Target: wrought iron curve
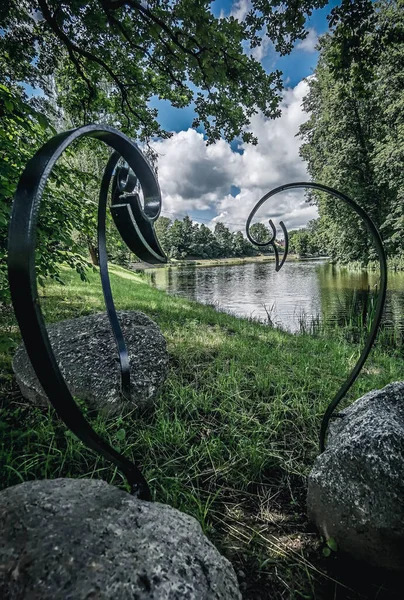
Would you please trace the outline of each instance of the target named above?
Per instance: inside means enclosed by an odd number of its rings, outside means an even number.
[[[149,263],[165,263],[167,259],[155,235],[152,223],[159,215],[161,207],[161,195],[157,180],[152,170],[140,152],[135,145],[138,153],[134,155],[133,167],[127,166],[116,168],[121,156],[120,152],[114,152],[109,159],[105,169],[101,183],[98,210],[98,221],[97,225],[100,272],[103,293],[108,315],[115,339],[119,356],[121,376],[121,390],[124,397],[130,398],[130,368],[128,352],[116,312],[113,299],[109,275],[106,242],[106,215],[110,183],[113,179],[111,212],[116,226],[127,246],[140,258]],[[138,194],[134,191],[138,179],[141,184],[143,190],[147,189],[148,195],[144,194],[145,198],[144,210],[149,212],[149,217],[144,214]],[[148,176],[149,182],[149,189],[143,183],[145,171]]]
[[[377,336],[385,304],[387,284],[387,270],[386,255],[381,236],[378,229],[368,214],[354,201],[344,194],[328,186],[311,182],[298,182],[281,185],[266,194],[256,203],[247,220],[246,227],[247,238],[256,246],[265,246],[272,245],[275,251],[276,271],[280,270],[285,262],[288,251],[288,239],[286,229],[282,221],[280,224],[285,235],[285,250],[283,258],[280,263],[275,241],[276,230],[271,219],[269,223],[273,234],[269,241],[258,243],[251,234],[251,222],[260,207],[270,198],[284,191],[292,189],[311,189],[326,193],[336,198],[351,207],[363,220],[374,242],[378,256],[380,268],[380,288],[377,300],[375,314],[365,345],[355,365],[342,385],[328,406],[322,420],[319,438],[320,452],[325,451],[325,441],[330,419],[338,406],[356,380],[361,371],[375,341]]]
[[[127,205],[125,197],[120,199],[119,218],[114,218],[118,228],[125,241],[129,240],[131,247],[139,247],[143,244],[143,256],[151,262],[166,262],[166,258],[157,241],[152,239],[152,223],[159,215],[161,207],[161,194],[156,178],[150,166],[136,145],[125,135],[111,127],[99,125],[88,125],[57,134],[44,144],[27,164],[18,184],[14,200],[9,230],[8,245],[8,276],[13,306],[27,352],[38,379],[57,413],[71,431],[89,447],[98,452],[113,463],[124,473],[131,487],[131,493],[142,499],[151,500],[151,495],[147,482],[138,468],[114,449],[97,434],[86,420],[72,397],[56,361],[48,336],[38,297],[35,264],[36,227],[42,195],[49,176],[56,162],[66,148],[82,136],[98,139],[115,150],[107,164],[101,186],[98,219],[98,239],[100,255],[102,287],[109,317],[119,351],[123,392],[128,392],[130,383],[127,351],[114,306],[108,272],[105,231],[105,220],[109,185],[118,160],[121,156],[140,180],[144,197],[144,208],[137,199],[136,214],[132,210],[133,206]],[[118,171],[114,181],[115,188],[125,189],[126,185]]]
[[[276,228],[271,218],[269,221],[269,224],[272,231],[272,235],[270,239],[264,242],[260,242],[254,238],[251,232],[251,221],[255,213],[255,208],[248,218],[246,227],[246,231],[247,237],[252,244],[262,247],[272,246],[275,256],[275,269],[277,273],[280,270],[285,262],[288,254],[289,242],[288,233],[283,221],[280,221],[280,225],[284,235],[285,239],[285,244],[283,256],[281,262],[279,259],[279,252],[278,248],[276,244]]]

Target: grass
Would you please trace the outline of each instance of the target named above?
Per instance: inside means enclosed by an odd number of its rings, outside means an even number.
[[[350,270],[360,271],[362,270],[377,271],[381,268],[378,260],[373,260],[365,264],[360,261],[352,261],[346,264],[345,267]],[[404,254],[402,253],[394,256],[388,257],[387,266],[389,270],[394,271],[404,271]]]
[[[298,316],[299,332],[303,334],[309,334],[315,337],[333,337],[339,340],[352,343],[365,345],[367,338],[370,333],[376,313],[377,299],[377,294],[371,294],[368,289],[368,295],[364,298],[354,291],[351,297],[339,301],[334,309],[337,316],[333,321],[325,322],[319,314],[312,316],[302,313]],[[386,351],[390,356],[395,355],[401,358],[404,354],[404,333],[399,323],[389,320],[382,321],[377,334],[377,348],[381,351]],[[270,309],[267,313],[268,323],[272,325],[274,317],[274,311]]]
[[[117,308],[142,310],[159,324],[167,340],[170,357],[170,373],[154,409],[146,412],[133,411],[127,415],[107,420],[98,415],[87,414],[94,428],[110,443],[141,467],[151,487],[155,500],[169,504],[196,517],[207,535],[232,562],[238,574],[244,599],[293,598],[383,598],[384,580],[366,578],[367,584],[349,580],[349,569],[333,554],[328,559],[322,555],[322,542],[305,520],[306,477],[317,454],[319,424],[327,405],[358,357],[361,348],[340,336],[292,335],[247,319],[241,319],[181,298],[172,297],[148,285],[141,276],[114,266],[111,270],[111,279]],[[52,409],[34,408],[24,401],[16,385],[10,366],[12,355],[19,341],[19,333],[11,309],[4,307],[2,317],[3,329],[0,345],[2,403],[0,410],[0,468],[3,487],[38,478],[73,477],[97,477],[124,488],[126,482],[117,470],[78,441],[55,416]],[[89,283],[82,282],[76,274],[67,269],[63,271],[65,286],[50,282],[42,292],[41,304],[48,323],[104,310],[98,273],[91,273]],[[381,347],[375,349],[350,395],[350,400],[402,377],[404,362],[402,354]]]

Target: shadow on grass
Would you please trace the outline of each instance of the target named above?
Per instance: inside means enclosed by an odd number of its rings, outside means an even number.
[[[307,336],[294,336],[178,298],[172,298],[139,280],[130,286],[132,274],[121,277],[111,276],[116,289],[116,308],[142,310],[159,323],[168,341],[171,365],[170,375],[153,410],[132,413],[107,420],[93,414],[88,416],[97,432],[113,446],[142,468],[157,501],[167,503],[196,517],[205,532],[233,563],[238,574],[244,597],[249,599],[322,598],[326,599],[398,598],[385,575],[361,578],[359,568],[334,556],[323,558],[320,538],[310,529],[305,516],[306,475],[317,452],[318,427],[324,410],[358,349],[331,339],[314,339]],[[20,337],[12,312],[5,314],[1,351],[5,377],[2,381],[0,469],[4,475],[1,485],[5,487],[30,479],[64,477],[97,477],[125,488],[124,478],[111,465],[82,445],[56,417],[53,410],[32,407],[23,400],[11,372],[11,358]],[[93,273],[87,286],[69,272],[65,286],[49,285],[41,302],[47,321],[56,321],[104,310],[99,278]],[[370,370],[356,386],[355,393],[384,385],[402,372],[403,361],[378,354],[382,368]],[[384,594],[388,582],[391,596]]]

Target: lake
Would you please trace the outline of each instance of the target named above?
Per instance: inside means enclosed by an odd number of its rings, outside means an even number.
[[[273,263],[246,263],[239,265],[230,265],[203,267],[190,265],[147,270],[147,276],[151,284],[170,293],[215,306],[219,309],[241,316],[252,317],[268,323],[268,316],[274,324],[292,332],[299,331],[303,321],[307,323],[314,319],[319,319],[324,322],[342,322],[347,314],[361,314],[370,303],[371,298],[375,299],[378,291],[379,278],[378,273],[364,271],[351,271],[336,267],[323,260],[287,261],[280,272],[276,273]],[[404,332],[404,272],[389,272],[388,291],[384,320],[386,325],[392,324]]]

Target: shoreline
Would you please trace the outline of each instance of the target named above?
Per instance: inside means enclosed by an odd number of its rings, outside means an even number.
[[[168,263],[151,265],[142,261],[138,263],[132,263],[130,267],[130,271],[142,271],[151,269],[172,268],[187,266],[199,267],[222,266],[231,266],[255,263],[270,263],[275,262],[275,255],[259,255],[261,256],[249,257],[233,257],[227,258],[205,259],[198,258],[194,259],[183,259],[185,260],[170,259]],[[300,257],[294,254],[289,255],[287,260],[292,261],[300,261],[304,262],[318,260],[328,260],[328,257]]]
[[[174,268],[187,266],[198,267],[232,266],[255,263],[273,263],[276,257],[272,254],[270,255],[264,255],[245,257],[237,257],[206,259],[199,258],[181,259],[169,259],[168,263],[158,264],[150,264],[143,261],[136,263],[131,263],[127,270],[134,272],[140,272],[164,268]],[[361,265],[358,261],[345,264],[332,263],[329,256],[312,256],[302,257],[295,254],[289,254],[286,262],[290,261],[295,262],[328,261],[336,267],[340,269],[344,269],[353,272],[361,271],[368,272],[374,272],[379,270],[379,264],[374,261],[365,266]],[[387,263],[387,271],[397,273],[404,271],[404,265],[393,257]]]

